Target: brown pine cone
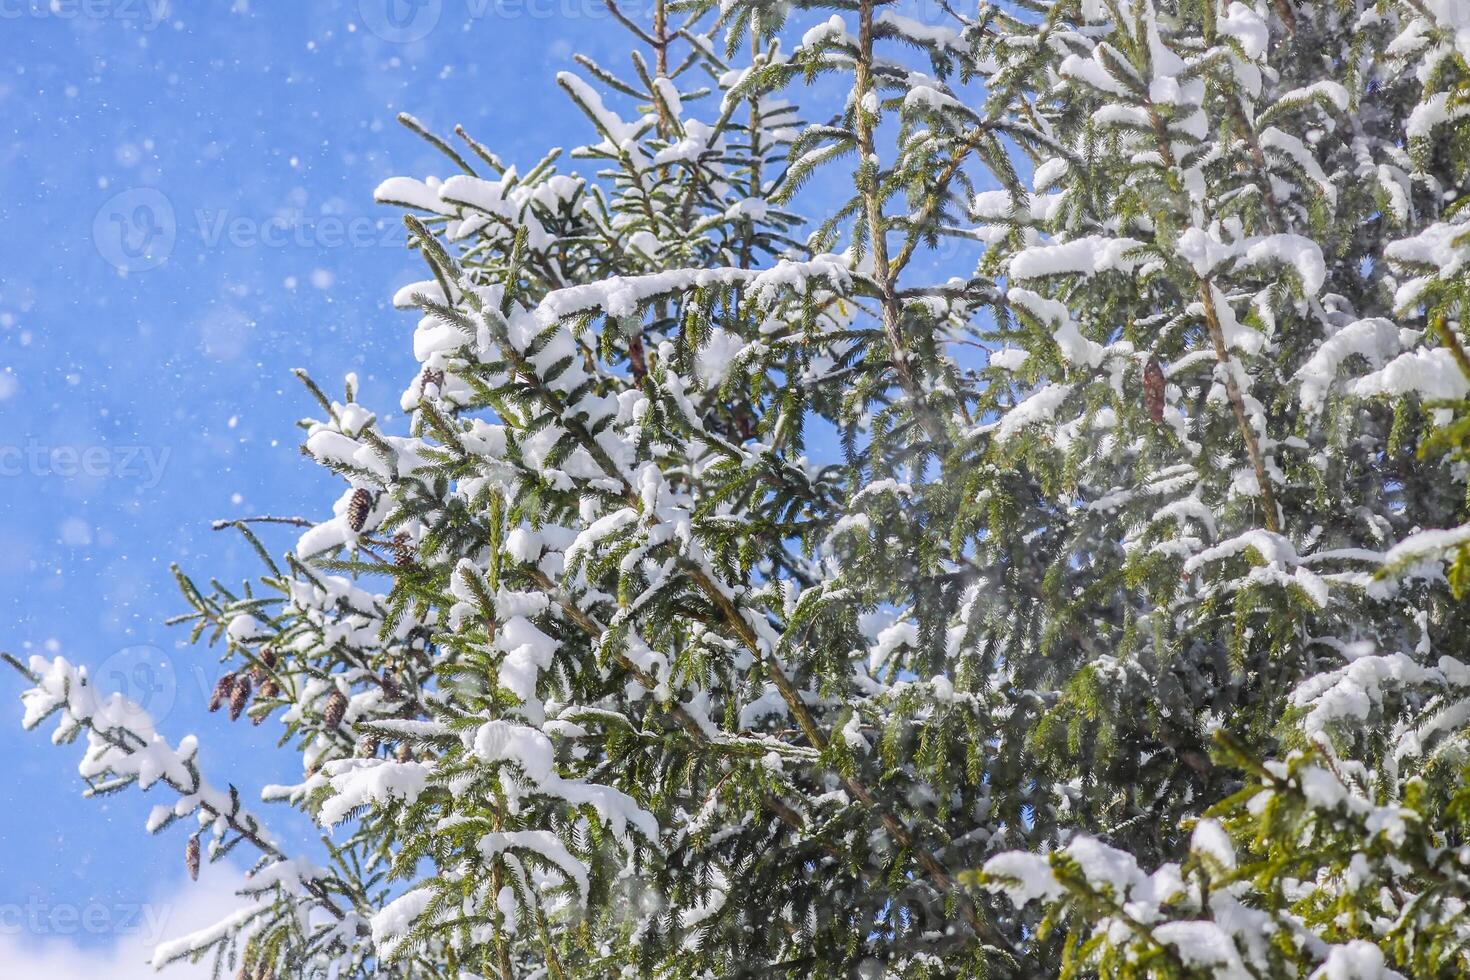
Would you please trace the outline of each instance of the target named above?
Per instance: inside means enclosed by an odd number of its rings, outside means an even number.
[[[415,553],[408,536],[405,532],[399,531],[394,535],[395,564],[402,569],[413,565],[415,558]]]
[[[231,697],[234,687],[235,673],[225,673],[218,681],[208,704],[208,710],[214,713]]]
[[[229,716],[232,721],[237,720],[249,702],[252,691],[252,686],[249,676],[245,674],[240,674],[235,681],[229,703]]]
[[[381,685],[386,699],[390,701],[398,701],[402,699],[403,693],[391,666],[382,676]]]
[[[334,690],[328,700],[323,713],[323,722],[328,730],[334,731],[339,728],[344,718],[348,702],[347,697],[339,690]]]
[[[188,874],[193,881],[197,881],[199,876],[201,856],[201,845],[198,835],[189,837],[186,846],[185,861]]]
[[[1161,366],[1156,358],[1150,357],[1144,370],[1143,383],[1145,408],[1150,419],[1156,424],[1162,423],[1164,414],[1166,381]]]
[[[373,505],[372,494],[368,490],[360,488],[354,491],[348,506],[347,514],[349,527],[354,532],[359,532],[363,530]]]

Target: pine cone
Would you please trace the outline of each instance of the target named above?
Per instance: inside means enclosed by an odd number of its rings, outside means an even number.
[[[408,536],[405,532],[400,531],[394,535],[395,562],[398,567],[405,568],[412,566],[414,562],[415,554]]]
[[[251,681],[247,674],[243,673],[237,676],[229,701],[229,716],[232,721],[237,720],[249,702],[252,691]]]
[[[185,861],[188,874],[193,881],[197,881],[199,876],[201,856],[201,845],[198,835],[189,837],[186,846]]]
[[[384,672],[381,683],[385,698],[390,701],[397,701],[401,700],[403,696],[403,692],[396,679],[395,672],[390,668]]]
[[[343,720],[347,706],[347,697],[339,690],[334,690],[329,698],[323,714],[323,721],[328,731],[334,731],[339,728]]]
[[[736,427],[741,442],[748,441],[755,437],[756,433],[754,425],[749,413],[741,409],[737,409],[734,415]]]
[[[367,489],[359,488],[353,492],[347,511],[348,522],[350,529],[354,532],[360,532],[364,527],[373,505],[372,494]]]
[[[261,654],[261,660],[265,667],[269,669],[274,669],[278,660],[278,655],[275,649],[267,647]]]
[[[273,677],[268,676],[261,685],[258,692],[257,703],[263,700],[272,699],[278,696],[280,692],[280,687]],[[270,714],[270,710],[268,706],[265,710],[255,713],[252,717],[252,725],[256,727],[260,726]]]
[[[1150,357],[1145,368],[1143,378],[1145,407],[1149,417],[1156,425],[1162,422],[1164,413],[1166,380],[1157,358]]]
[[[359,741],[357,749],[359,757],[366,759],[373,758],[378,754],[379,744],[377,740],[369,736],[365,736]]]
[[[425,367],[421,375],[422,386],[422,390],[426,391],[431,384],[442,391],[445,375],[444,371]]]
[[[208,704],[208,710],[215,713],[232,695],[235,678],[235,673],[227,673],[218,680]]]
[[[413,761],[414,755],[412,748],[407,742],[399,742],[395,755],[398,762],[403,763]]]

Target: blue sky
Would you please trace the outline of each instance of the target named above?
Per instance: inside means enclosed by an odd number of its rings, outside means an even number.
[[[460,122],[508,159],[531,164],[551,145],[575,146],[587,133],[553,79],[576,49],[611,59],[622,40],[598,0],[399,0],[292,3],[225,2],[161,5],[158,0],[0,0],[0,31],[7,55],[0,78],[0,574],[0,648],[20,655],[52,647],[152,703],[169,738],[200,734],[206,771],[254,796],[261,785],[297,778],[300,760],[273,750],[275,734],[204,713],[217,662],[161,621],[183,609],[168,563],[231,582],[253,573],[252,559],[234,537],[210,531],[211,519],[268,512],[322,514],[338,489],[297,455],[297,420],[313,408],[288,371],[302,365],[336,391],[345,371],[360,371],[366,402],[391,408],[415,369],[409,341],[414,319],[387,306],[395,287],[424,275],[401,245],[399,214],[372,204],[372,188],[388,175],[444,173],[438,155],[393,120],[407,110],[441,132]],[[132,976],[146,940],[143,904],[177,930],[224,906],[227,875],[186,888],[179,829],[151,839],[142,824],[160,792],[81,800],[80,745],[52,747],[48,732],[21,731],[18,679],[0,677],[0,976]],[[307,836],[312,828],[280,808],[265,809],[281,834]]]

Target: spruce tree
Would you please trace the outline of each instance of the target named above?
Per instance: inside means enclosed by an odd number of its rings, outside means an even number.
[[[302,782],[263,791],[333,830],[318,846],[280,842],[239,794],[205,779],[192,736],[174,745],[64,657],[23,663],[27,727],[58,715],[60,739],[86,735],[88,793],[167,786],[148,829],[182,836],[187,866],[248,852],[252,875],[239,912],[215,928],[160,948],[155,962],[204,959],[246,977],[1333,977],[1456,976],[1470,969],[1469,665],[1463,597],[1470,584],[1470,360],[1462,333],[1470,279],[1470,16],[1456,0],[1033,0],[904,11],[869,0],[657,4],[646,21],[612,8],[633,52],[627,67],[580,61],[557,81],[590,127],[585,147],[515,166],[459,128],[450,139],[402,119],[444,155],[444,175],[387,179],[376,198],[400,211],[426,277],[394,298],[418,316],[402,427],[382,425],[349,376],[340,399],[303,374],[317,417],[304,422],[304,454],[342,479],[341,497],[277,556],[284,517],[222,523],[256,547],[263,574],[238,589],[177,573],[189,610],[177,620],[227,665],[211,707],[279,729],[303,762]]]

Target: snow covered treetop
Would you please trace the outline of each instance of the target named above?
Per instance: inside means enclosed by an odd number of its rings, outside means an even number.
[[[1457,975],[1468,970],[1467,803],[1470,366],[1462,328],[1470,286],[1470,17],[1448,0],[1073,0],[925,7],[727,1],[614,12],[632,50],[626,68],[584,59],[554,80],[588,125],[584,146],[511,164],[457,127],[452,141],[405,117],[444,157],[441,172],[387,178],[375,196],[405,215],[405,242],[422,269],[392,299],[403,316],[401,422],[301,375],[314,404],[302,451],[340,480],[338,496],[295,517],[226,522],[257,548],[263,575],[239,590],[178,574],[195,640],[209,640],[225,665],[214,707],[274,727],[301,760],[300,780],[261,789],[262,801],[307,812],[324,830],[323,842],[277,840],[239,796],[204,779],[192,736],[174,745],[65,658],[27,663],[26,725],[59,716],[62,740],[85,732],[90,790],[168,789],[149,829],[197,820],[184,860],[251,854],[242,909],[217,927],[159,950],[158,962],[205,958],[248,977],[369,978],[1181,976],[1363,978]]]

